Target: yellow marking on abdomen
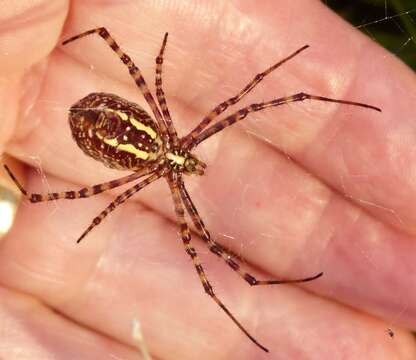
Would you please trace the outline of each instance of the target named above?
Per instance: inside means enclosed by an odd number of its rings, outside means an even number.
[[[131,144],[121,144],[117,146],[117,148],[123,151],[125,151],[133,154],[138,158],[145,160],[147,160],[149,156],[149,153],[138,149],[133,145]]]
[[[104,143],[113,147],[118,147],[119,143],[118,143],[117,139],[114,138],[112,139],[105,138],[101,136],[101,135],[97,133],[97,137],[98,137],[102,140],[103,140]]]
[[[131,117],[130,116],[129,121],[137,130],[141,130],[148,134],[152,139],[155,139],[157,137],[157,133],[149,126],[147,126],[142,123],[133,117]]]
[[[116,148],[122,151],[124,151],[133,154],[138,158],[145,160],[149,159],[149,153],[138,149],[133,145],[131,144],[119,144],[116,138],[109,139],[104,137],[98,133],[97,132],[97,137],[101,139],[104,143],[108,145]]]
[[[129,118],[129,116],[121,111],[115,110],[110,108],[106,108],[106,109],[103,110],[105,111],[115,113],[117,115],[122,119],[120,120],[127,121]]]
[[[138,130],[144,131],[147,134],[153,139],[157,138],[157,133],[149,126],[147,126],[142,123],[135,118],[131,116],[130,117],[126,114],[121,111],[109,108],[104,110],[110,112],[114,113],[119,116],[121,120],[126,121],[128,120],[134,127]]]

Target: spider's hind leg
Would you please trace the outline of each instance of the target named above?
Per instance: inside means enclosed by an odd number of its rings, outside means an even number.
[[[105,217],[113,211],[120,205],[137,192],[145,187],[162,176],[163,176],[163,169],[155,172],[151,175],[142,181],[138,183],[121,194],[113,201],[97,216],[93,220],[86,230],[82,234],[78,239],[77,242],[78,243],[95,227],[100,224]]]
[[[142,176],[147,174],[143,171],[134,173],[124,177],[107,182],[83,188],[79,190],[74,191],[72,190],[60,192],[46,193],[42,194],[38,193],[29,193],[21,184],[6,164],[4,167],[10,177],[22,193],[29,201],[33,203],[49,201],[61,199],[71,199],[86,198],[106,191],[110,189],[115,188],[137,179]]]
[[[311,281],[317,279],[324,274],[321,272],[313,276],[299,279],[283,280],[258,280],[253,276],[242,269],[239,264],[231,254],[223,247],[212,240],[210,234],[202,220],[186,189],[182,177],[179,180],[179,188],[182,200],[201,238],[208,246],[210,251],[224,260],[230,268],[236,272],[242,278],[252,286],[257,285],[287,284],[290,283],[298,283]]]
[[[176,216],[180,227],[181,236],[186,252],[191,258],[199,277],[205,291],[217,304],[239,328],[249,339],[265,352],[270,351],[259,343],[243,326],[220,300],[215,293],[205,274],[204,270],[199,260],[195,249],[191,244],[191,234],[187,223],[185,219],[185,212],[182,204],[181,197],[178,186],[177,177],[175,178],[169,178],[168,181],[173,198]]]

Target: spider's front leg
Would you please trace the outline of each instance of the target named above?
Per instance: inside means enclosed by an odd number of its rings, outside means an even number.
[[[209,114],[205,116],[199,124],[183,139],[183,145],[185,148],[192,147],[193,142],[202,131],[217,117],[222,113],[227,110],[228,107],[233,105],[237,103],[260,83],[266,76],[289,60],[291,59],[309,47],[309,45],[305,45],[294,52],[285,58],[281,60],[264,71],[258,74],[236,95],[221,103],[212,110]]]
[[[336,103],[361,107],[381,112],[380,108],[368,104],[346,100],[335,99],[301,92],[290,96],[281,97],[267,102],[255,103],[241,109],[227,117],[219,121],[203,131],[196,137],[192,143],[192,146],[195,147],[206,139],[239,121],[243,120],[245,118],[251,113],[259,111],[271,107],[275,107],[294,102],[301,102],[305,100],[311,100]]]

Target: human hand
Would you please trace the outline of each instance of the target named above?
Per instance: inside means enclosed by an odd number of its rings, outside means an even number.
[[[213,255],[195,235],[193,240],[214,289],[233,314],[271,352],[267,355],[251,343],[204,292],[179,239],[169,190],[162,179],[119,208],[78,245],[75,241],[92,219],[121,191],[116,191],[85,200],[51,202],[44,204],[21,203],[14,227],[0,243],[2,343],[0,355],[6,358],[58,359],[138,359],[131,333],[132,319],[139,318],[149,348],[156,359],[414,359],[416,351],[413,336],[401,328],[415,328],[414,258],[416,253],[413,202],[416,192],[413,179],[414,122],[412,93],[416,77],[396,59],[337,18],[319,2],[248,2],[235,3],[219,1],[203,5],[185,1],[154,3],[73,1],[70,10],[66,1],[40,2],[38,6],[21,10],[6,4],[3,14],[0,96],[2,100],[0,140],[4,152],[42,170],[42,175],[27,166],[18,176],[29,191],[42,192],[75,189],[123,176],[84,155],[72,140],[67,121],[67,108],[90,92],[109,91],[145,106],[144,99],[113,52],[97,37],[89,37],[62,48],[60,41],[94,27],[105,26],[137,64],[153,90],[155,60],[165,31],[170,33],[163,70],[164,90],[178,133],[185,134],[218,103],[236,94],[253,76],[307,43],[312,47],[274,72],[234,108],[304,91],[325,96],[363,102],[383,108],[381,113],[355,107],[310,101],[270,109],[251,115],[245,121],[207,140],[196,151],[208,165],[205,177],[186,178],[192,197],[213,237],[247,259],[246,268],[260,279],[300,278],[324,271],[324,277],[303,286],[250,287]],[[388,327],[394,330],[394,339],[386,333]]]

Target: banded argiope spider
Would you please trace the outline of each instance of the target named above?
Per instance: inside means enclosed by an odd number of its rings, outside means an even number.
[[[90,34],[96,34],[103,38],[128,69],[151,109],[156,121],[151,118],[141,107],[116,95],[105,93],[92,93],[75,103],[69,110],[69,121],[73,137],[84,153],[112,168],[134,171],[129,175],[115,180],[74,191],[43,194],[27,193],[6,165],[5,168],[22,193],[33,203],[52,200],[86,198],[144,177],[145,178],[121,194],[99,214],[77,240],[78,243],[113,210],[133,195],[157,179],[164,177],[168,183],[173,199],[176,216],[185,250],[192,260],[205,291],[243,332],[252,341],[263,350],[269,352],[239,322],[215,294],[205,275],[203,268],[191,243],[191,233],[184,214],[186,210],[199,235],[206,244],[211,252],[220,257],[250,285],[282,284],[306,282],[319,278],[322,273],[306,278],[291,280],[259,280],[241,269],[237,259],[223,247],[212,239],[184,185],[183,175],[203,175],[206,165],[191,152],[198,144],[220,131],[243,119],[250,113],[293,102],[299,102],[307,99],[352,105],[382,111],[376,107],[361,103],[308,94],[303,92],[261,103],[255,103],[241,109],[209,126],[213,120],[225,111],[228,107],[237,103],[257,85],[264,77],[308,47],[304,46],[258,75],[236,95],[218,105],[186,136],[179,138],[171,119],[162,87],[162,72],[163,56],[168,36],[166,32],[159,54],[156,59],[156,103],[139,69],[128,55],[124,53],[106,29],[102,27],[84,32],[63,41],[64,45]]]

